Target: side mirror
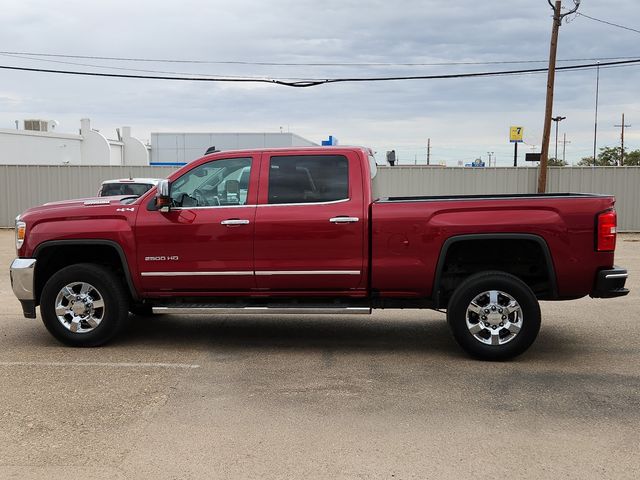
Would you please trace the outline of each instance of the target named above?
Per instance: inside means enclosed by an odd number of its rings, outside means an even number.
[[[168,180],[164,179],[158,183],[157,188],[155,199],[155,204],[157,209],[162,212],[169,212],[171,204],[171,198],[169,194],[169,184]]]

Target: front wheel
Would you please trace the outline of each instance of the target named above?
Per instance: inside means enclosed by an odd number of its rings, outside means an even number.
[[[56,339],[68,345],[78,347],[94,347],[106,343],[119,333],[124,326],[128,316],[128,297],[120,280],[112,271],[102,266],[93,264],[76,264],[64,268],[52,275],[43,288],[41,299],[41,315],[46,328]]]
[[[458,343],[466,352],[475,357],[486,360],[501,360],[515,357],[528,349],[537,337],[540,328],[541,316],[538,301],[531,289],[520,279],[507,273],[496,271],[489,271],[472,275],[462,282],[455,291],[450,299],[447,311],[447,320],[454,337]]]

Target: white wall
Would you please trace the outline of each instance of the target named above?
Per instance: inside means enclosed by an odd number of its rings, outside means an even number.
[[[83,138],[79,135],[40,132],[20,130],[10,130],[0,129],[0,164],[29,164],[78,165],[82,163],[81,147]]]
[[[256,148],[289,147],[294,146],[315,146],[319,145],[293,133],[165,133],[155,133],[151,134],[151,163],[184,163],[194,160],[203,156],[209,147],[214,146],[220,150],[230,150]]]
[[[97,131],[92,129],[89,119],[81,119],[81,134],[65,134],[54,131],[48,132],[40,132],[25,130],[0,129],[0,165],[133,165],[149,165],[149,155],[146,145],[136,138],[132,137],[130,127],[123,127],[124,134],[121,141],[109,140]]]
[[[149,165],[149,152],[147,146],[141,141],[131,135],[131,128],[126,125],[123,129],[122,141],[124,146],[124,165],[142,165],[146,166]]]
[[[113,165],[115,166],[123,164],[124,156],[124,144],[125,143],[111,140],[108,140],[109,145],[110,149],[110,158],[109,165]]]
[[[82,159],[82,164],[107,165],[111,165],[111,151],[109,143],[106,137],[96,131],[91,129],[90,124],[90,120],[85,118],[86,119],[81,119],[81,129],[82,143],[81,147]]]

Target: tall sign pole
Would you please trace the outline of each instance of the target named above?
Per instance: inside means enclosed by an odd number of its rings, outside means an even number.
[[[567,15],[574,13],[578,9],[581,0],[574,0],[575,7],[566,13],[561,13],[562,4],[561,0],[556,0],[554,4],[547,0],[549,4],[553,9],[553,24],[550,48],[547,85],[545,115],[540,163],[540,167],[537,192],[540,193],[545,193],[546,189],[549,147],[554,90],[557,49],[559,29],[563,18]]]
[[[510,126],[510,142],[514,144],[514,167],[517,167],[517,155],[518,143],[523,142],[523,127],[519,126]]]

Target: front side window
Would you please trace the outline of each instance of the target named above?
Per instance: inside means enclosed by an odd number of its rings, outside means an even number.
[[[311,203],[335,201],[349,198],[348,167],[348,161],[346,157],[339,155],[316,155],[312,156],[276,156],[271,158],[269,171],[268,204]]]
[[[201,165],[187,172],[172,183],[170,194],[172,201],[172,206],[189,208],[193,207],[246,205],[247,200],[251,167],[251,158],[235,158],[231,159],[218,160]]]

